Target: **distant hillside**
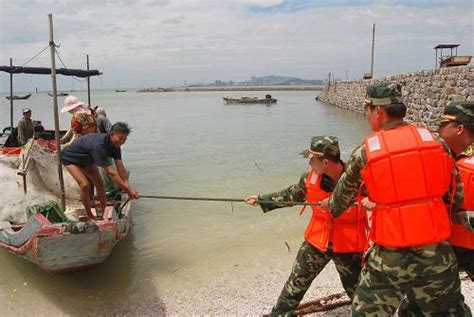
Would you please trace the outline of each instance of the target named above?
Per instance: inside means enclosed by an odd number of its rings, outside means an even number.
[[[270,76],[256,77],[252,77],[250,81],[243,82],[243,84],[252,85],[305,85],[310,84],[321,85],[325,83],[321,80],[307,80],[294,77],[286,76],[268,75]]]
[[[237,82],[231,80],[227,81],[217,80],[213,83],[209,83],[205,84],[204,83],[192,84],[187,87],[198,87],[231,86],[271,86],[276,85],[281,86],[304,85],[324,85],[324,80],[312,80],[296,78],[296,77],[285,76],[269,75],[270,76],[257,77],[253,76],[250,80],[245,81]]]

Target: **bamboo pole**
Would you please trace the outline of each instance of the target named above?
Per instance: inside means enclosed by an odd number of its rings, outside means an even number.
[[[56,149],[57,160],[58,166],[58,172],[60,191],[61,201],[61,205],[63,212],[65,209],[65,195],[63,173],[61,159],[60,129],[59,128],[58,106],[57,97],[56,69],[55,60],[55,48],[53,32],[53,23],[52,14],[48,12],[49,28],[49,41],[51,61],[51,71],[53,94],[53,108],[55,129]]]
[[[91,105],[91,101],[90,84],[90,78],[88,75],[87,79],[87,83],[88,97],[88,104],[90,108]],[[89,72],[89,56],[87,53],[86,57],[87,61],[87,69]]]
[[[13,127],[14,129],[13,120],[13,102],[14,104],[13,97],[13,72],[11,72],[10,75],[10,130],[11,128],[10,133],[11,137],[13,137]],[[12,58],[10,58],[10,67],[14,66],[13,65]]]
[[[145,195],[140,195],[140,198],[156,199],[175,200],[203,201],[226,202],[245,202],[245,199],[239,198],[226,198],[194,197],[172,196]],[[290,206],[296,205],[311,206],[317,206],[322,204],[319,202],[304,202],[282,201],[258,201],[259,204],[272,203],[270,204]]]

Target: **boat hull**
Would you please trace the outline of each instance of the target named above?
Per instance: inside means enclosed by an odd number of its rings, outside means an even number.
[[[277,103],[277,99],[271,98],[264,98],[260,99],[256,98],[231,98],[223,97],[223,100],[228,104],[272,104]]]
[[[74,230],[71,225],[65,224],[47,224],[47,220],[41,218],[45,225],[35,231],[25,243],[17,247],[0,240],[0,246],[12,253],[32,263],[37,265],[45,271],[56,272],[67,272],[83,270],[90,268],[103,262],[111,253],[115,245],[127,235],[131,227],[131,215],[129,207],[124,208],[123,215],[119,220],[117,213],[110,205],[104,214],[104,220],[94,221],[83,223],[82,232],[77,231],[77,226]]]

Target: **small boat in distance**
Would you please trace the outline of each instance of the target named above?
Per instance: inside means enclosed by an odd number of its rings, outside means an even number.
[[[9,100],[13,99],[14,100],[24,100],[28,99],[31,95],[32,94],[28,94],[23,96],[13,95],[13,97],[9,96],[6,96],[6,99]]]
[[[64,92],[57,93],[57,96],[60,97],[64,96],[68,96],[69,94],[65,92]],[[52,97],[53,97],[53,94],[52,93],[48,93],[49,96]]]
[[[126,90],[115,90],[115,92],[126,92]]]
[[[277,103],[277,99],[273,98],[270,94],[266,94],[265,98],[251,97],[245,97],[235,98],[227,97],[223,97],[223,100],[228,104],[272,104]]]

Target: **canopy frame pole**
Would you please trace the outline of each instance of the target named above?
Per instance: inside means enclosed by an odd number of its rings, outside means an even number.
[[[91,106],[91,101],[90,84],[90,76],[88,76],[87,79],[87,83],[88,99],[88,105]],[[89,67],[89,56],[87,53],[86,57],[87,63],[87,68],[88,72],[90,70]]]
[[[57,89],[56,75],[55,54],[55,48],[53,30],[53,23],[52,14],[48,12],[49,28],[49,41],[51,61],[51,71],[53,94],[53,104],[54,120],[55,130],[56,148],[56,152],[58,167],[58,173],[60,190],[61,204],[62,210],[65,211],[66,204],[62,164],[61,161],[61,151],[60,136],[59,119],[58,112]]]
[[[14,102],[13,97],[13,73],[14,72],[10,73],[10,135],[14,136],[13,135],[13,131],[14,127],[13,122],[13,106]],[[12,58],[10,58],[10,59],[10,65],[12,68],[13,64]]]

